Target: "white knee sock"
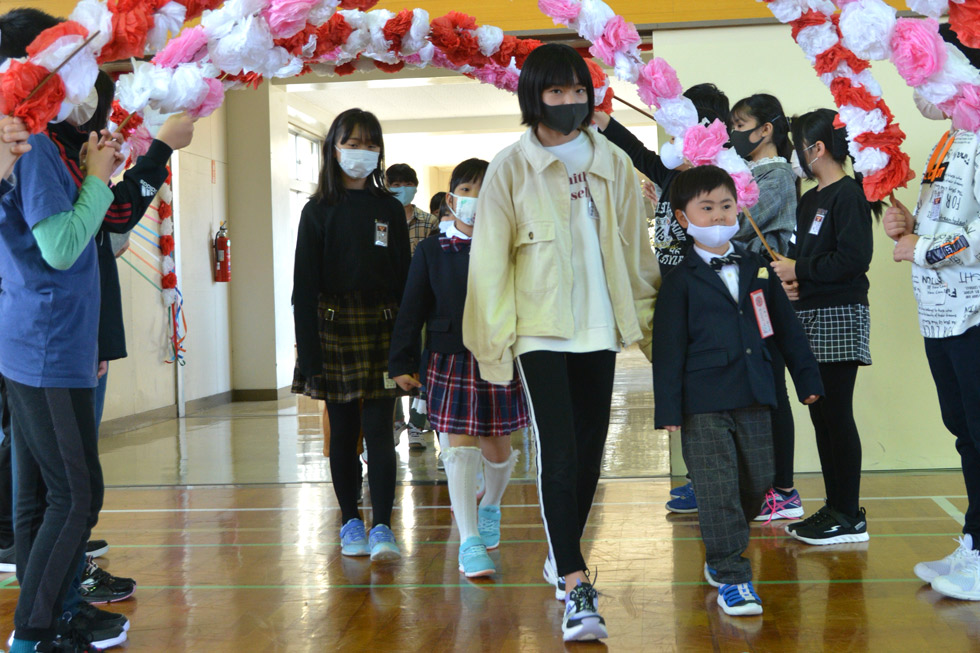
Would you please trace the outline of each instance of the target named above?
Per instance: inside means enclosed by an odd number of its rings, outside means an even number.
[[[482,454],[478,447],[450,447],[444,450],[443,456],[448,482],[451,502],[462,543],[472,537],[479,537],[477,504],[476,499],[476,474]]]
[[[448,433],[439,432],[438,435],[440,455],[442,455],[450,448],[449,437]]]
[[[484,474],[486,489],[480,504],[480,507],[499,506],[502,500],[504,492],[509,482],[514,467],[519,457],[519,451],[511,449],[511,454],[506,461],[498,463],[492,462],[484,457]]]

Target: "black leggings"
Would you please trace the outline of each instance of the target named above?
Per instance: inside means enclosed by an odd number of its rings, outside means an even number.
[[[829,506],[848,516],[858,515],[862,459],[862,448],[853,413],[853,399],[855,383],[859,364],[855,362],[836,363],[820,363],[819,367],[825,392],[824,398],[809,408],[816,435],[816,441],[824,479],[827,502]]]
[[[358,488],[362,481],[361,466],[357,453],[357,445],[362,427],[369,461],[368,476],[373,514],[373,525],[385,524],[390,527],[396,480],[396,460],[392,430],[392,419],[395,398],[363,400],[363,407],[359,401],[344,403],[327,403],[327,409],[331,432],[329,452],[332,481],[341,510],[342,524],[361,517],[357,505]]]
[[[794,467],[795,427],[791,405],[787,390],[785,361],[781,353],[775,346],[769,349],[772,356],[772,366],[775,382],[777,405],[771,412],[772,432],[775,474],[773,483],[773,487],[789,489],[794,487]]]

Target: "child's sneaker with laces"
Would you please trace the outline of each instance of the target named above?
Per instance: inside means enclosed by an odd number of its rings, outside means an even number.
[[[92,557],[87,557],[85,569],[81,580],[80,591],[82,598],[90,604],[103,604],[116,602],[130,598],[135,592],[137,583],[134,579],[114,576],[99,567]]]
[[[668,501],[665,505],[668,511],[675,513],[683,514],[696,513],[698,510],[696,498],[692,490],[692,492],[683,496],[675,497]]]
[[[827,505],[811,518],[798,524],[792,524],[786,527],[786,531],[795,538],[806,543],[816,545],[826,545],[848,543],[864,542],[869,540],[867,529],[866,516],[864,508],[859,509],[858,516],[850,518]]]
[[[569,591],[562,623],[563,637],[564,641],[587,641],[607,638],[608,634],[604,620],[598,613],[597,605],[598,593],[590,583],[583,583],[579,581],[576,587]]]
[[[494,563],[487,553],[487,548],[480,537],[471,537],[461,544],[458,557],[459,565],[459,571],[469,578],[489,576],[496,572]]]
[[[557,572],[556,565],[549,553],[546,558],[543,569],[543,577],[546,582],[555,587],[555,599],[563,602],[566,598],[565,576],[558,577]]]
[[[366,534],[364,522],[360,519],[352,519],[342,526],[340,534],[341,544],[341,554],[347,556],[367,556],[371,553]]]
[[[500,544],[500,531],[501,511],[499,506],[480,506],[478,510],[478,529],[483,542],[487,550],[492,550],[498,548]]]
[[[388,526],[381,524],[374,526],[369,533],[370,555],[372,561],[393,561],[401,558],[401,553],[396,541],[394,535]]]
[[[962,555],[958,561],[955,569],[946,575],[936,577],[931,583],[932,588],[939,593],[949,597],[963,600],[980,601],[980,552],[973,549]]]
[[[693,482],[689,481],[686,484],[672,488],[669,493],[672,498],[680,498],[690,496],[694,496]]]
[[[755,521],[764,521],[768,523],[774,520],[791,519],[797,519],[802,517],[804,513],[801,497],[795,488],[788,494],[774,488],[770,488],[766,495],[765,501],[759,515],[754,518]]]
[[[722,584],[719,588],[717,602],[725,613],[732,616],[745,616],[762,614],[763,610],[761,600],[755,591],[752,582],[750,581],[745,583],[735,584]]]
[[[917,563],[914,568],[914,573],[922,580],[927,583],[931,583],[936,577],[948,575],[956,570],[961,563],[969,557],[973,549],[973,540],[971,534],[965,534],[961,537],[956,539],[958,546],[954,552],[940,560]]]

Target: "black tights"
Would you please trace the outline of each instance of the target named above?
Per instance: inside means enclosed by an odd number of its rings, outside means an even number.
[[[369,461],[368,476],[373,514],[373,525],[385,524],[390,527],[396,480],[396,459],[392,431],[392,418],[394,407],[394,398],[364,400],[361,407],[359,401],[344,403],[327,403],[327,409],[331,432],[329,453],[332,481],[341,510],[342,524],[360,517],[357,505],[358,487],[362,481],[360,463],[357,452],[358,440],[362,427]]]
[[[858,515],[862,457],[861,444],[853,413],[853,399],[856,377],[859,365],[855,362],[836,363],[821,363],[819,367],[825,392],[824,398],[809,408],[816,435],[816,441],[824,479],[827,502],[829,506],[848,516]]]
[[[775,488],[789,489],[794,487],[794,467],[795,427],[791,404],[787,391],[785,359],[775,346],[769,349],[772,356],[772,365],[776,389],[777,407],[771,411],[772,432],[775,474],[773,484]]]

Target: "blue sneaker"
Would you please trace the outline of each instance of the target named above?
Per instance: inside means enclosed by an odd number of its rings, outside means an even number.
[[[669,493],[672,498],[685,497],[694,495],[693,485],[691,481],[688,481],[685,485],[679,486],[671,489]]]
[[[704,576],[709,585],[716,588],[720,588],[723,584],[714,579],[716,574],[718,574],[716,570],[710,567],[705,562],[704,569]]]
[[[763,612],[761,600],[755,591],[752,582],[750,581],[745,583],[735,584],[722,584],[718,591],[717,603],[726,614],[734,616],[759,615]]]
[[[673,498],[665,504],[668,511],[681,514],[694,513],[698,512],[696,497],[693,492],[684,496]]]
[[[597,608],[598,593],[591,584],[579,581],[576,587],[569,592],[562,623],[563,637],[564,641],[584,641],[602,639],[608,637],[608,633],[604,620],[599,614]]]
[[[487,548],[480,537],[470,537],[460,545],[458,558],[459,564],[459,571],[469,578],[488,576],[492,575],[496,570],[493,562],[487,553]]]
[[[363,521],[359,519],[352,519],[342,526],[340,534],[342,555],[351,556],[365,556],[370,554],[367,537],[365,533],[365,527]]]
[[[483,507],[481,506],[478,513],[479,517],[478,527],[481,539],[487,550],[492,550],[498,548],[500,544],[500,531],[501,511],[499,506],[493,506]]]
[[[804,514],[801,498],[796,488],[787,494],[772,487],[766,494],[765,501],[759,515],[754,518],[755,521],[764,521],[768,523],[774,520],[789,519],[800,519]]]
[[[388,526],[381,524],[375,526],[371,529],[369,537],[370,547],[370,555],[372,561],[393,561],[401,558],[401,553],[395,539],[394,535]]]

